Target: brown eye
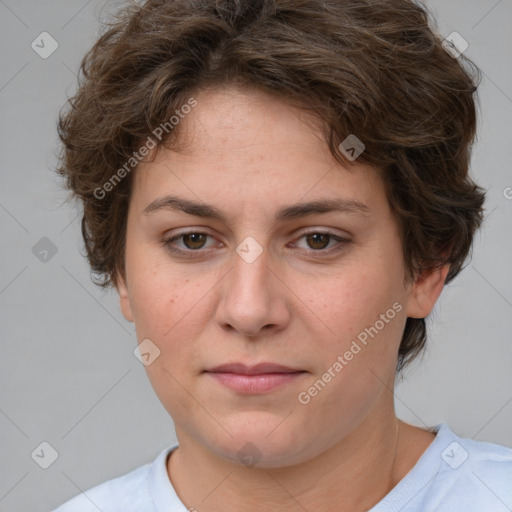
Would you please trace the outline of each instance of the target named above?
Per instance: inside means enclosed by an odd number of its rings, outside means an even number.
[[[206,233],[189,231],[191,232],[185,232],[163,240],[161,245],[164,247],[170,252],[179,256],[194,257],[201,255],[203,255],[208,248],[212,248],[212,244],[208,247],[208,239],[211,239],[210,242],[214,241],[213,237]]]
[[[304,233],[299,237],[298,242],[292,245],[312,255],[319,256],[335,254],[337,252],[344,250],[350,243],[350,239],[345,238],[328,231],[311,231]]]
[[[190,234],[181,235],[185,246],[189,249],[201,249],[204,245],[206,241],[208,235],[200,233],[188,233]]]
[[[319,250],[324,249],[328,246],[331,236],[327,234],[323,233],[315,233],[307,236],[306,237],[309,247],[315,250]]]

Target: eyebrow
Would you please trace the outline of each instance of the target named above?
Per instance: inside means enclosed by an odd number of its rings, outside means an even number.
[[[334,212],[348,213],[352,214],[357,213],[366,215],[370,213],[370,209],[364,204],[358,201],[342,199],[323,199],[303,203],[299,203],[283,207],[275,215],[274,221],[278,222],[303,217],[310,215]],[[174,196],[165,196],[150,203],[142,212],[147,215],[158,210],[177,210],[194,216],[218,220],[227,224],[227,216],[218,208],[204,203],[200,203]]]

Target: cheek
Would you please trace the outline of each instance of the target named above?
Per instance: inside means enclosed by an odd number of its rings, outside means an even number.
[[[160,350],[159,356],[145,369],[154,391],[167,409],[174,415],[186,415],[187,412],[183,405],[188,403],[188,398],[183,386],[188,387],[191,376],[197,373],[201,359],[197,342],[204,328],[204,323],[201,319],[206,314],[204,309],[207,305],[207,297],[201,298],[206,292],[193,278],[172,276],[161,269],[153,269],[141,272],[135,277],[132,273],[132,308],[138,340],[150,339]]]
[[[316,326],[315,347],[314,357],[322,359],[317,373],[308,385],[313,386],[311,400],[319,410],[326,411],[334,425],[339,419],[339,415],[353,410],[355,420],[363,416],[386,388],[386,384],[392,386],[392,379],[395,373],[397,354],[405,322],[405,295],[401,277],[400,258],[393,261],[375,257],[375,251],[371,257],[346,262],[346,267],[335,277],[326,275],[324,287],[321,280],[316,279],[314,287],[309,287],[308,306],[322,322],[315,321],[315,315],[309,316]],[[306,293],[308,281],[301,281],[302,288]],[[307,387],[305,393],[310,396]]]
[[[133,239],[132,243],[127,243],[126,265],[130,280],[130,303],[136,328],[140,336],[160,340],[171,331],[180,318],[184,318],[193,309],[196,292],[199,288],[198,283],[182,272],[178,273],[175,268],[170,267],[163,250],[145,245]]]
[[[317,336],[316,348],[312,356],[321,359],[318,371],[304,387],[299,402],[311,413],[307,419],[323,430],[326,436],[335,435],[342,423],[347,433],[358,424],[379,400],[385,400],[388,392],[393,386],[398,350],[405,321],[405,310],[399,299],[394,302],[385,286],[380,290],[370,286],[356,287],[354,282],[350,282],[358,300],[351,298],[350,294],[342,293],[335,295],[341,302],[336,306],[329,305],[330,317],[330,327],[337,335]]]
[[[393,304],[397,303],[403,307],[404,297],[403,289],[400,285],[400,280],[389,267],[386,272],[378,262],[362,261],[347,266],[335,275],[316,276],[313,280],[309,277],[302,275],[295,278],[294,290],[307,307],[307,317],[317,330],[325,332],[326,336],[317,338],[340,349],[350,340],[354,339],[367,328],[378,322],[379,330],[384,331],[380,317],[384,314],[385,328],[387,332],[392,330],[389,326],[399,323],[394,320],[400,317],[398,309],[404,309],[396,305],[393,310]],[[396,337],[397,330],[394,325],[393,333]]]
[[[151,275],[133,287],[132,300],[132,308],[137,332],[146,337],[153,338],[159,343],[171,341],[178,332],[183,332],[183,326],[187,324],[190,316],[196,315],[200,308],[193,307],[198,300],[193,292],[199,288],[190,284],[189,279],[176,279],[171,282],[164,280],[163,276]]]
[[[190,270],[187,274],[181,269],[179,273],[167,264],[153,261],[153,265],[132,267],[131,282],[131,303],[138,341],[148,338],[154,342],[160,350],[160,357],[147,369],[150,376],[155,375],[158,367],[167,369],[176,376],[194,372],[201,362],[199,341],[203,335],[206,326],[211,320],[214,295],[213,287],[219,279],[216,272],[202,274],[200,278]]]

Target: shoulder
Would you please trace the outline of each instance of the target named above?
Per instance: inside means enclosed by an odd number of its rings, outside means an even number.
[[[506,478],[512,478],[512,448],[488,442],[478,441],[468,438],[460,437],[452,432],[445,423],[440,426],[445,431],[444,442],[446,445],[441,453],[441,457],[445,463],[444,470],[449,473],[454,471],[460,469],[467,474],[479,471],[484,475],[489,474],[497,477]]]
[[[441,424],[439,434],[441,434],[438,445],[440,459],[438,471],[434,480],[431,497],[434,501],[442,496],[443,504],[459,507],[466,506],[466,510],[505,510],[512,505],[512,448],[491,443],[460,437],[452,432],[446,424]]]
[[[141,466],[128,473],[106,481],[77,495],[57,508],[52,512],[96,512],[100,510],[104,512],[115,512],[119,511],[128,512],[148,512],[154,510],[150,481],[152,477],[152,471],[166,456],[173,448],[164,449],[153,462]]]
[[[490,511],[497,512],[510,512],[512,508],[512,448],[462,437],[455,434],[446,423],[442,423],[428,430],[436,433],[436,437],[410,471],[381,502],[379,502],[370,512],[395,512],[399,510],[410,512],[451,512],[455,511],[474,512]]]

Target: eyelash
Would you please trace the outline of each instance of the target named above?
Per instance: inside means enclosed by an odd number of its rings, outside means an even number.
[[[345,248],[350,242],[348,239],[338,236],[331,232],[325,231],[313,230],[302,234],[297,240],[316,234],[328,236],[330,238],[329,242],[333,240],[339,243],[328,249],[310,249],[304,251],[310,255],[320,255],[318,254],[329,255],[338,252]],[[162,240],[162,246],[171,253],[181,256],[193,258],[195,253],[196,254],[207,251],[207,249],[199,249],[195,250],[191,249],[178,249],[173,245],[175,241],[179,240],[185,236],[194,234],[201,235],[212,236],[207,233],[196,231],[187,231]]]

